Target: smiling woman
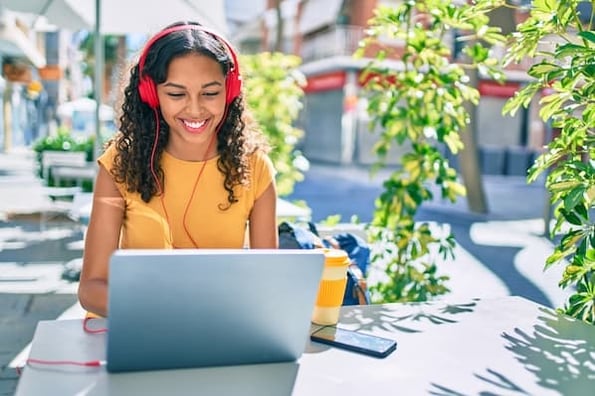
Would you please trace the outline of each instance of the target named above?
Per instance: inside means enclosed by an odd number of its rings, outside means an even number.
[[[107,315],[107,286],[109,257],[117,248],[244,248],[277,248],[275,171],[268,156],[268,144],[245,110],[239,66],[234,49],[222,37],[200,25],[192,23],[177,23],[159,32],[147,42],[125,88],[118,133],[112,138],[100,159],[92,209],[86,238],[79,294],[81,305],[90,311],[103,316]],[[249,235],[249,241],[244,241],[245,235]]]
[[[190,54],[172,60],[169,66],[167,80],[163,83],[158,85],[157,89],[161,112],[165,121],[170,127],[170,136],[166,148],[168,152],[175,155],[179,158],[190,160],[200,160],[200,147],[211,142],[224,115],[225,107],[225,77],[218,63],[212,59],[203,55]],[[211,144],[208,151],[204,155],[205,159],[215,157],[218,149]],[[195,70],[203,70],[200,75],[193,74]]]

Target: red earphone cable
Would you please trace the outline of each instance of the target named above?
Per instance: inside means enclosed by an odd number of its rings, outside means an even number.
[[[67,365],[85,367],[99,367],[105,365],[106,362],[101,360],[83,361],[61,360],[50,360],[31,358],[26,359],[26,365],[30,365],[34,364],[55,366],[62,365]],[[103,333],[107,332],[107,328],[91,329],[93,328],[88,327],[88,322],[97,318],[91,317],[85,317],[83,320],[83,329],[86,333],[95,334]],[[20,377],[21,373],[22,367],[17,367],[17,373]]]
[[[83,330],[88,333],[92,334],[96,334],[103,333],[107,332],[107,328],[103,328],[95,329],[89,327],[87,323],[96,318],[90,317],[85,317],[83,321]]]
[[[198,245],[191,234],[186,223],[187,216],[189,208],[194,196],[200,179],[207,163],[207,157],[219,131],[225,120],[228,114],[229,106],[226,104],[223,116],[210,140],[205,153],[205,157],[195,181],[191,194],[186,204],[183,216],[182,223],[185,232],[196,249]],[[150,163],[150,169],[159,189],[160,201],[166,220],[169,231],[171,243],[174,248],[173,239],[173,233],[169,216],[164,201],[164,190],[158,178],[154,168],[154,162],[159,134],[159,116],[156,108],[153,110],[155,117],[156,128],[155,137],[152,149]]]
[[[34,364],[49,365],[70,365],[88,367],[99,367],[105,364],[105,361],[98,360],[86,361],[81,361],[59,360],[46,360],[40,359],[30,358],[26,361],[28,365]]]
[[[159,194],[163,194],[163,189],[154,169],[154,161],[159,135],[159,116],[156,108],[152,108],[155,118],[155,137],[152,149],[150,161],[150,169],[157,185],[159,190]]]
[[[155,171],[154,165],[155,157],[159,135],[159,117],[158,113],[157,108],[152,108],[155,118],[155,137],[151,153],[150,164],[150,169],[153,176],[154,180],[157,185],[161,203],[162,209],[166,218],[167,226],[169,230],[169,234],[170,240],[173,247],[173,233],[170,224],[169,216],[164,204],[163,200],[164,190],[158,177]]]
[[[195,194],[198,184],[207,163],[207,157],[210,150],[214,141],[216,136],[217,136],[218,130],[212,136],[208,145],[203,162],[194,184],[192,191],[185,208],[182,222],[185,232],[192,242],[195,248],[198,248],[198,245],[190,233],[186,223],[187,214],[191,203]],[[172,243],[173,245],[173,238]]]

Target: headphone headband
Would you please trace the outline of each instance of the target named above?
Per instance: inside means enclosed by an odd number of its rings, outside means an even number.
[[[220,35],[213,30],[200,25],[188,24],[178,25],[167,28],[159,32],[150,39],[145,45],[138,62],[139,82],[138,89],[141,100],[155,110],[159,105],[157,94],[156,84],[149,76],[144,73],[144,68],[148,52],[155,42],[173,32],[185,30],[195,30],[205,32],[224,44],[232,60],[232,64],[226,75],[226,104],[229,104],[240,95],[242,82],[239,70],[239,65],[236,54],[231,44]]]
[[[163,30],[154,35],[145,45],[139,61],[139,72],[142,75],[146,58],[150,49],[155,42],[173,32],[185,30],[195,30],[202,31],[211,35],[220,41],[224,43],[232,59],[232,70],[235,70],[239,75],[239,67],[235,51],[229,42],[224,38],[213,30],[201,25],[186,24],[184,25],[177,25]]]

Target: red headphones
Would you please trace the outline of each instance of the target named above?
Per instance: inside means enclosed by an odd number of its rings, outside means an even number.
[[[184,30],[198,30],[206,32],[225,44],[232,58],[233,64],[226,76],[226,104],[229,104],[241,94],[242,80],[239,71],[239,66],[236,55],[230,43],[220,36],[211,30],[200,25],[186,24],[188,25],[178,25],[165,29],[157,34],[148,41],[140,57],[138,67],[140,78],[138,89],[141,100],[153,109],[158,109],[159,103],[156,85],[152,78],[143,73],[144,64],[149,50],[154,43],[161,38],[173,32]]]

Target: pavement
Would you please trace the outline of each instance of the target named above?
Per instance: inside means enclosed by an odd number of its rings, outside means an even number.
[[[26,352],[38,321],[79,315],[83,312],[78,305],[76,297],[77,284],[63,280],[61,276],[66,264],[81,256],[82,231],[78,225],[56,210],[59,205],[51,201],[41,181],[36,175],[36,166],[34,154],[26,148],[12,152],[0,154],[0,396],[14,394],[18,381],[16,366]]]
[[[437,260],[439,273],[449,276],[448,286],[452,292],[439,298],[454,301],[466,300],[470,298],[497,297],[510,295],[521,296],[549,307],[562,307],[571,291],[560,289],[557,284],[562,276],[562,266],[555,266],[543,271],[545,260],[554,250],[554,244],[544,236],[545,226],[544,215],[548,206],[543,180],[529,185],[523,176],[483,175],[483,185],[489,211],[485,213],[472,213],[464,196],[454,203],[439,199],[439,191],[434,191],[434,200],[422,205],[415,220],[429,222],[437,232],[452,232],[457,242],[453,259]],[[315,164],[306,174],[306,180],[296,186],[289,199],[306,201],[311,207],[314,221],[318,223],[333,215],[341,215],[342,221],[348,221],[355,215],[361,222],[369,222],[372,218],[375,200],[383,191],[382,184],[394,170],[384,169],[372,177],[368,168],[356,166],[338,166]],[[385,275],[382,267],[371,267],[368,277],[369,284],[382,279]]]
[[[81,316],[83,312],[76,300],[77,283],[61,279],[64,268],[82,255],[82,230],[77,224],[62,216],[41,216],[56,207],[37,175],[34,155],[29,149],[20,149],[7,153],[0,153],[0,396],[13,394],[19,381],[15,366],[22,362],[38,321]],[[491,176],[485,175],[483,181],[489,209],[487,214],[471,213],[464,198],[454,204],[437,200],[423,205],[416,220],[430,222],[435,229],[453,232],[458,243],[453,260],[440,260],[439,271],[450,277],[448,285],[452,291],[440,299],[459,301],[474,298],[518,295],[551,307],[562,306],[569,293],[558,288],[562,268],[552,268],[544,272],[543,265],[553,250],[553,244],[543,236],[546,193],[542,182],[528,185],[523,177]],[[304,200],[312,210],[313,220],[318,223],[328,216],[339,214],[344,222],[348,222],[353,214],[363,222],[371,221],[375,198],[382,192],[382,183],[392,170],[384,170],[373,178],[366,167],[312,164],[304,181],[296,185],[288,200]],[[369,283],[381,280],[385,271],[377,265],[370,269]]]

